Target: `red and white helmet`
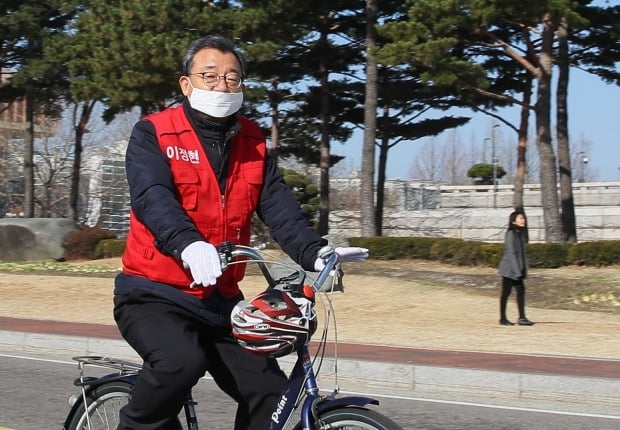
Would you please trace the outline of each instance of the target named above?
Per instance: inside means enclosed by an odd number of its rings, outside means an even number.
[[[293,298],[288,293],[274,289],[269,289],[248,301],[244,300],[239,302],[232,311],[231,315],[232,333],[242,347],[247,350],[257,354],[274,358],[285,356],[291,353],[307,343],[316,329],[316,314],[310,301],[303,297]]]

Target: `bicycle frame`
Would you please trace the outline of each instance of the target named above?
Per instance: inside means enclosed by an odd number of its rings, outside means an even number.
[[[318,416],[317,412],[344,406],[358,406],[362,407],[368,404],[378,404],[379,402],[375,399],[360,396],[336,398],[333,396],[321,397],[312,365],[308,345],[297,351],[298,357],[289,377],[289,381],[271,415],[269,424],[266,428],[270,430],[282,430],[289,422],[302,394],[302,389],[305,388],[306,397],[301,410],[301,425],[303,430],[315,430],[314,418]]]

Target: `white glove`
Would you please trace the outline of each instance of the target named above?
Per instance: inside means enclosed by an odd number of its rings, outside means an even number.
[[[201,285],[206,286],[215,285],[216,279],[222,275],[220,257],[215,247],[209,243],[202,241],[196,241],[187,246],[181,253],[181,258],[184,263],[189,269],[194,281],[192,285]]]
[[[340,262],[362,262],[366,260],[369,256],[368,249],[359,247],[336,247],[335,251],[340,257]],[[325,266],[325,258],[318,257],[315,262],[314,267],[315,271],[321,271]]]

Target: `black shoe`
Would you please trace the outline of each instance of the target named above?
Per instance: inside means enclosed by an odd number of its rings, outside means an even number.
[[[531,326],[535,324],[535,323],[531,321],[526,318],[519,318],[518,320],[518,324],[524,326]]]
[[[500,325],[507,326],[512,326],[515,324],[506,319],[501,319],[499,322]]]

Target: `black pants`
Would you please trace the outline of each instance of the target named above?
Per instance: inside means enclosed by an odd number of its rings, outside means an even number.
[[[519,316],[519,318],[525,319],[525,288],[523,279],[517,280],[505,277],[502,277],[502,290],[500,298],[500,320],[507,320],[506,313],[507,302],[513,287],[515,288],[517,296],[517,301]]]
[[[166,423],[180,412],[186,395],[208,370],[218,386],[238,403],[234,429],[263,429],[286,383],[286,377],[279,367],[276,360],[260,357],[242,349],[230,335],[230,328],[211,326],[191,312],[167,300],[156,297],[147,297],[143,294],[131,294],[127,296],[116,296],[114,314],[122,335],[144,360],[144,367],[138,377],[129,403],[121,410],[119,430],[137,430],[166,429]]]

